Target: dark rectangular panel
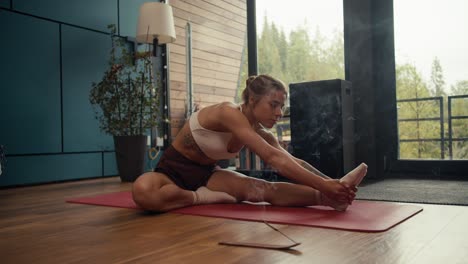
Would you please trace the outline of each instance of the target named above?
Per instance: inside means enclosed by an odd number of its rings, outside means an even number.
[[[109,35],[63,25],[62,27],[63,85],[64,151],[68,152],[87,151],[113,150],[113,141],[112,137],[101,132],[99,126],[99,122],[95,118],[95,114],[89,100],[89,94],[92,87],[92,82],[99,82],[102,78],[108,66],[109,51],[111,47]]]
[[[9,8],[10,8],[10,0],[0,0],[0,7]]]
[[[14,9],[22,12],[54,20],[79,26],[108,32],[107,25],[112,24],[117,24],[117,0],[101,0],[97,1],[93,0],[43,0],[39,1],[25,0],[14,0]]]
[[[0,186],[8,186],[41,183],[85,178],[102,176],[102,170],[101,153],[86,153],[81,154],[42,155],[32,156],[23,156],[7,157],[7,166],[0,178]]]
[[[291,134],[291,145],[295,156],[308,162],[330,177],[339,178],[354,167],[354,125],[352,93],[351,88],[351,83],[346,81],[336,79],[334,80],[315,81],[290,84]]]
[[[59,26],[54,23],[6,11],[0,9],[0,31],[2,35],[0,43],[0,56],[1,60],[0,67],[1,92],[0,101],[0,143],[5,145],[9,154],[40,153],[61,152],[60,77]]]

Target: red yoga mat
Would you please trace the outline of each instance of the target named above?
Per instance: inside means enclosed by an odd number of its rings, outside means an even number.
[[[174,210],[170,212],[172,213],[224,218],[259,222],[266,221],[270,223],[296,225],[308,226],[366,232],[380,232],[385,231],[408,219],[423,210],[420,206],[387,202],[369,201],[356,200],[345,212],[340,212],[336,211],[331,208],[322,206],[304,207],[282,207],[276,206],[245,203],[237,204],[216,204],[192,206]],[[131,192],[118,192],[88,197],[76,198],[67,200],[66,202],[117,207],[139,209],[132,199]]]

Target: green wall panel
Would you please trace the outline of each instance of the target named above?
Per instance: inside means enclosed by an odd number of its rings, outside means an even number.
[[[118,175],[118,171],[116,161],[115,152],[111,152],[109,153],[104,153],[104,175],[109,176],[114,175]]]
[[[107,25],[112,24],[117,24],[117,0],[65,0],[43,0],[39,1],[35,0],[14,0],[13,7],[16,10],[30,14],[71,24],[102,31],[108,32]]]
[[[9,8],[10,6],[10,0],[0,0],[0,7]]]
[[[62,27],[63,85],[63,100],[64,106],[63,110],[64,124],[64,150],[68,152],[85,151],[113,150],[113,140],[111,136],[104,134],[100,131],[99,124],[95,117],[94,111],[89,101],[89,95],[91,88],[92,82],[99,82],[108,66],[108,55],[110,47],[110,37],[109,35],[63,25]]]
[[[92,82],[98,82],[102,77],[107,67],[110,45],[110,39],[107,28],[109,24],[118,24],[118,15],[120,19],[120,35],[134,37],[136,30],[139,8],[146,0],[40,0],[0,0],[0,21],[0,30],[2,34],[0,45],[0,143],[6,146],[7,166],[0,178],[0,186],[10,186],[34,184],[94,177],[118,175],[114,152],[99,153],[100,150],[113,151],[113,138],[101,132],[94,111],[89,102],[89,94]],[[149,171],[156,161],[147,161],[146,167]]]
[[[0,143],[5,145],[9,154],[61,152],[61,122],[60,89],[59,28],[57,24],[31,17],[0,10],[0,32],[2,32],[2,39],[0,43],[0,56],[1,60],[0,67],[1,92],[0,101]]]
[[[102,170],[101,153],[84,153],[82,154],[41,155],[33,156],[22,156],[8,157],[6,171],[0,176],[0,186],[22,185],[76,179],[102,176]]]
[[[136,37],[136,29],[138,21],[139,9],[142,4],[146,2],[159,2],[161,1],[139,0],[119,0],[120,8],[120,35],[123,36]],[[122,11],[125,10],[125,12]]]

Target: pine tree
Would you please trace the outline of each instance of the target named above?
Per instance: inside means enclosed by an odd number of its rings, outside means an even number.
[[[444,90],[445,86],[445,82],[443,74],[443,70],[439,60],[436,56],[433,61],[431,73],[431,80],[433,89],[432,91],[432,95],[435,96],[446,96],[446,94]]]
[[[413,101],[405,102],[399,101],[397,105],[398,111],[398,119],[413,119],[414,121],[403,121],[398,123],[399,136],[400,140],[405,139],[419,140],[440,138],[440,122],[434,121],[424,121],[420,119],[429,118],[440,117],[438,101]],[[428,86],[424,81],[420,74],[414,65],[406,64],[402,65],[397,65],[396,74],[397,100],[408,99],[417,99],[430,97],[430,92]],[[441,158],[440,142],[420,141],[415,142],[400,142],[400,158]]]

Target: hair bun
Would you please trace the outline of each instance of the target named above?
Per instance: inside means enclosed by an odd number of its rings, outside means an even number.
[[[250,87],[248,86],[258,77],[254,75],[250,76],[246,81],[246,87]]]
[[[286,87],[283,82],[268,75],[262,74],[258,75],[253,75],[248,77],[246,81],[246,86],[242,93],[242,99],[247,105],[251,97],[257,101],[263,96],[267,94],[272,91],[280,91],[284,92],[287,97]]]

